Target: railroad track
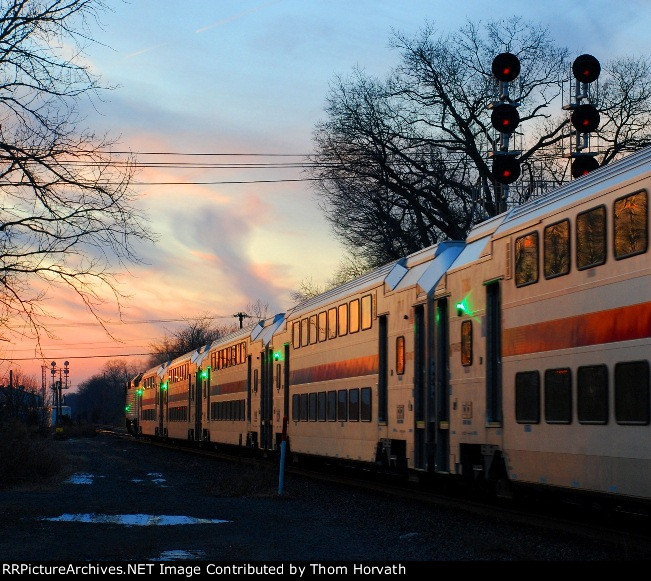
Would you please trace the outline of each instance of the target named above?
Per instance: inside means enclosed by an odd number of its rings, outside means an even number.
[[[288,464],[285,469],[286,474],[383,495],[388,495],[401,499],[449,509],[469,512],[497,522],[535,527],[549,532],[567,533],[595,541],[617,546],[623,555],[641,554],[648,558],[651,554],[651,517],[647,514],[616,509],[602,510],[593,506],[588,507],[565,503],[556,498],[549,498],[546,502],[539,499],[506,500],[485,497],[479,498],[474,491],[454,486],[441,490],[436,481],[410,479],[378,474],[332,466],[313,467],[300,464]],[[279,457],[274,453],[267,456],[235,454],[220,449],[195,447],[171,441],[159,440],[142,437],[137,439],[123,431],[111,428],[99,428],[98,433],[127,440],[140,445],[146,445],[169,449],[212,459],[256,465],[264,463],[270,466],[277,465]],[[521,559],[527,559],[527,555],[515,555]]]

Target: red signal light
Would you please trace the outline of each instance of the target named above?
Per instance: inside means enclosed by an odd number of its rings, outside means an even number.
[[[494,107],[491,116],[491,123],[494,128],[503,133],[513,133],[520,122],[519,114],[516,107],[513,105],[503,103]]]
[[[590,83],[595,81],[599,77],[601,68],[598,60],[593,56],[589,54],[583,54],[575,59],[572,66],[572,71],[575,78],[584,83]]]
[[[498,182],[504,184],[510,184],[517,180],[521,172],[520,165],[520,161],[511,155],[496,155],[493,160],[493,166],[492,171],[494,179]]]
[[[600,122],[600,115],[597,109],[593,105],[587,104],[577,106],[573,111],[570,119],[572,124],[579,133],[586,133],[596,131]]]
[[[586,175],[592,171],[598,169],[599,165],[598,161],[592,156],[585,155],[581,155],[574,158],[572,162],[571,171],[572,177],[576,179],[577,178]]]
[[[520,62],[517,56],[507,52],[499,54],[495,57],[492,63],[492,73],[499,81],[510,82],[517,78],[520,73]]]

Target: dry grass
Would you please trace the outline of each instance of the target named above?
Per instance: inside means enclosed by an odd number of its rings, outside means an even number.
[[[206,494],[223,497],[255,497],[259,498],[277,496],[278,478],[278,473],[269,467],[245,464],[238,464],[219,470],[214,470],[204,488]]]
[[[7,488],[22,484],[33,484],[50,480],[63,472],[67,464],[67,458],[51,439],[51,437],[40,434],[36,428],[29,427],[18,421],[11,421],[0,425],[0,488]]]

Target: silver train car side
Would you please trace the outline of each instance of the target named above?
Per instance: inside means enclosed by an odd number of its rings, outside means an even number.
[[[505,493],[515,484],[600,494],[605,497],[651,501],[651,264],[649,246],[649,191],[651,187],[651,147],[591,173],[536,200],[475,226],[464,241],[444,242],[391,263],[247,329],[241,330],[162,366],[143,372],[129,383],[127,391],[127,424],[131,433],[276,451],[284,431],[293,457],[325,458],[406,472],[439,474],[482,481]]]

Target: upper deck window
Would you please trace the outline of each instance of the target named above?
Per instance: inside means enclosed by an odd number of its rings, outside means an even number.
[[[518,287],[529,285],[538,281],[538,255],[539,251],[538,238],[538,232],[533,232],[522,237],[516,238],[515,247],[515,282]]]
[[[364,295],[361,300],[361,329],[364,330],[370,329],[372,325],[372,295]]]
[[[349,302],[349,329],[350,333],[355,333],[359,331],[360,327],[360,304],[359,299],[355,299]]]
[[[600,206],[593,209],[578,214],[576,223],[577,269],[585,269],[604,264],[606,260],[606,210],[605,206]]]
[[[545,227],[544,232],[544,255],[543,259],[544,269],[544,277],[548,279],[568,274],[570,270],[570,225],[569,220],[564,220]]]
[[[620,198],[614,202],[614,254],[616,259],[620,259],[646,252],[648,245],[648,204],[646,191],[642,191]]]

